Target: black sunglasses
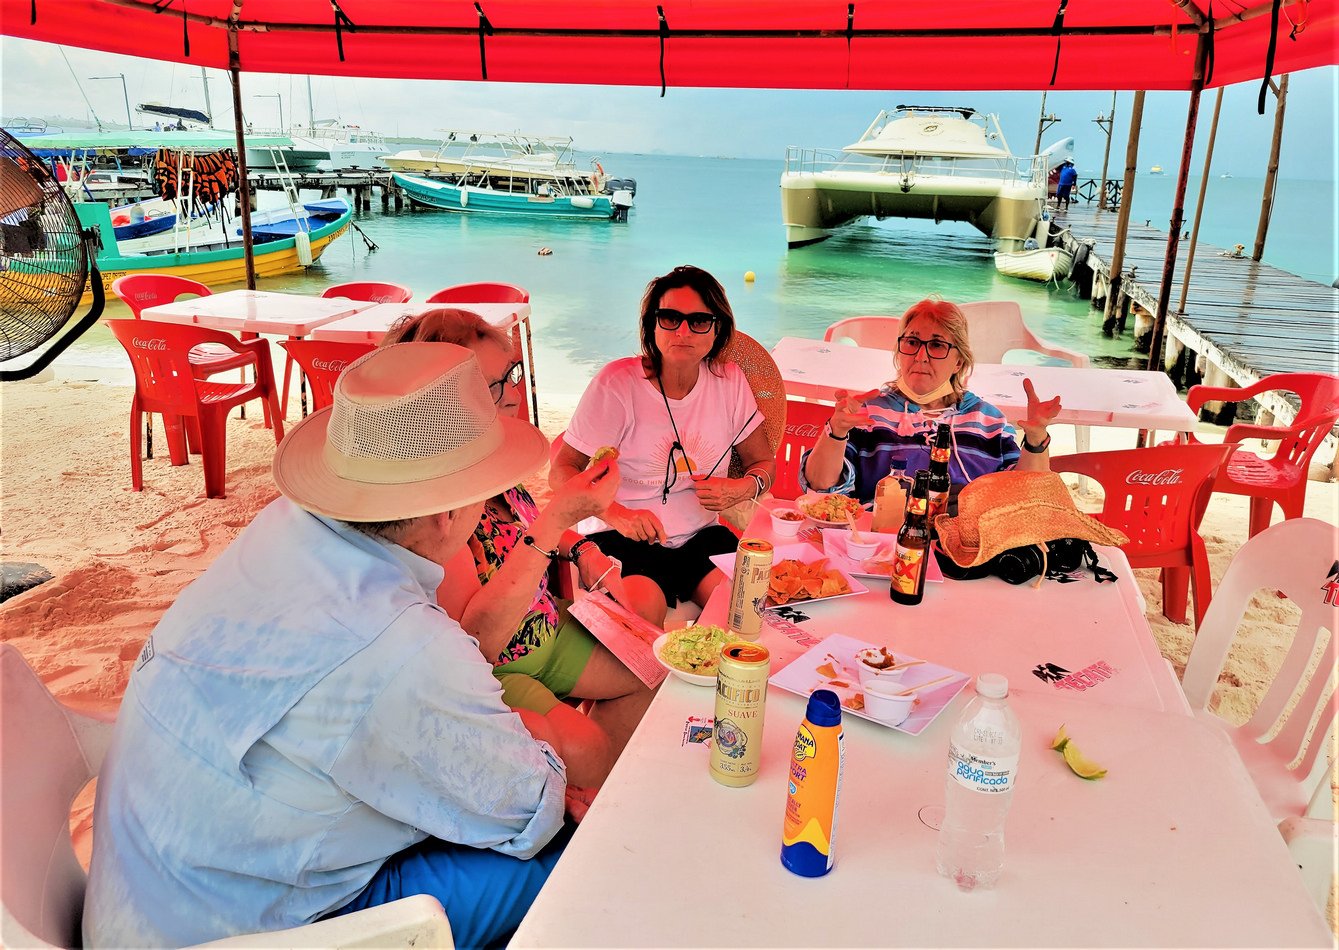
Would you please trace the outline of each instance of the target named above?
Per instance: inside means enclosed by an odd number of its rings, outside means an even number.
[[[691,332],[698,334],[704,334],[709,332],[718,320],[715,314],[705,312],[685,313],[674,309],[662,308],[655,312],[656,322],[660,328],[670,332],[677,331],[686,319]]]
[[[955,346],[947,341],[937,339],[925,340],[910,336],[902,336],[898,338],[898,351],[904,355],[916,356],[924,345],[928,358],[935,360],[941,360],[947,358]]]
[[[517,361],[510,366],[501,379],[489,385],[489,391],[496,405],[503,397],[505,390],[505,386],[509,384],[514,385],[520,383],[523,376],[523,367],[521,362]]]

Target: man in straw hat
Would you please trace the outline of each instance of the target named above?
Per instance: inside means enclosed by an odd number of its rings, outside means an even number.
[[[84,933],[86,946],[183,946],[237,934],[281,929],[422,892],[444,903],[458,946],[481,946],[503,938],[518,923],[562,850],[566,784],[598,785],[603,751],[567,747],[562,721],[510,710],[479,647],[435,603],[445,564],[461,548],[479,520],[483,500],[536,471],[547,458],[547,441],[528,423],[499,417],[474,355],[451,344],[417,343],[378,349],[349,367],[336,385],[333,406],[299,422],[276,452],[272,471],[282,493],[172,605],[147,641],[134,667],[98,787]],[[592,505],[607,505],[618,482],[617,469],[606,463],[590,471]]]

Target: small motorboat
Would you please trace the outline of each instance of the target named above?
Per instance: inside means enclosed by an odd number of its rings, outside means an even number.
[[[1056,281],[1068,276],[1073,263],[1073,255],[1068,251],[1059,246],[1017,251],[996,251],[994,256],[997,269],[1002,275],[1043,282]]]
[[[175,226],[177,219],[175,207],[170,203],[160,198],[148,200],[111,208],[110,213],[116,239],[121,241],[144,237],[170,230]]]

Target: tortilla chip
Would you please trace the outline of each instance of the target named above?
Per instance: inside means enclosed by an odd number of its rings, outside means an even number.
[[[845,706],[853,710],[863,710],[864,706],[864,698],[862,693],[856,693],[846,698],[841,699],[841,705]]]
[[[831,660],[820,665],[816,669],[816,671],[819,675],[829,679],[835,678],[837,674],[834,668],[833,668]]]

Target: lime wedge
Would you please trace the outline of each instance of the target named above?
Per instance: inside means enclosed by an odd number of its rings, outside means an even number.
[[[1066,762],[1074,773],[1082,778],[1092,780],[1100,779],[1107,774],[1107,770],[1083,756],[1072,741],[1065,740],[1062,752]]]
[[[1052,750],[1063,751],[1069,741],[1064,724],[1061,725],[1050,747]]]

